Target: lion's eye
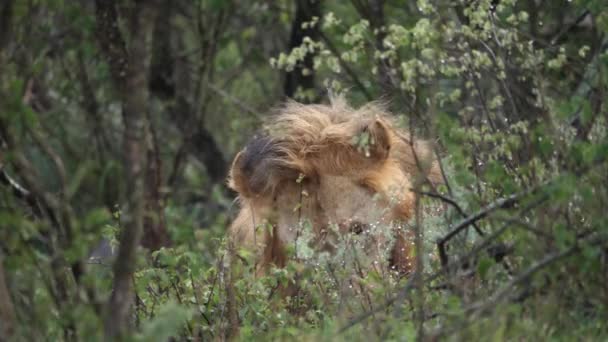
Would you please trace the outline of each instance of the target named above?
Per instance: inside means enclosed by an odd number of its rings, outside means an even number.
[[[360,181],[356,184],[360,187],[366,191],[371,195],[375,194],[376,192],[376,191],[368,182],[364,181]]]

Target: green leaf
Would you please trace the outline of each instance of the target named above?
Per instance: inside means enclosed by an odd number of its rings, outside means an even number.
[[[489,270],[495,263],[493,259],[486,256],[484,256],[479,260],[477,268],[477,271],[481,279],[485,280],[487,276]]]
[[[77,192],[86,176],[91,173],[93,165],[89,162],[85,162],[79,165],[74,175],[70,177],[70,180],[67,186],[67,192],[66,196],[71,199]]]
[[[185,324],[192,316],[192,311],[174,302],[167,302],[159,310],[157,315],[152,319],[143,323],[142,326],[142,332],[135,337],[137,341],[152,341],[164,342],[177,335]]]
[[[570,248],[574,243],[576,239],[576,236],[574,231],[568,227],[564,223],[560,223],[555,225],[554,232],[557,246],[562,250]]]

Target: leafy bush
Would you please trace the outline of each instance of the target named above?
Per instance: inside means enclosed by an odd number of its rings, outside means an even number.
[[[26,2],[8,1],[0,6],[0,190],[0,339],[29,340],[98,340],[111,337],[112,306],[122,247],[138,213],[132,204],[144,203],[139,227],[159,240],[138,251],[126,266],[134,296],[126,324],[136,327],[120,336],[136,340],[287,339],[353,340],[462,339],[605,339],[608,296],[608,197],[607,174],[608,8],[602,0],[556,1],[415,1],[359,1],[323,3],[323,14],[301,24],[302,29],[319,31],[286,51],[274,43],[289,30],[291,17],[290,2],[235,4],[221,1],[178,1],[170,12],[161,12],[155,24],[171,26],[169,40],[157,31],[138,31],[125,13],[147,5],[121,1],[115,24],[123,38],[118,50],[105,49],[98,16],[86,5],[55,0]],[[422,232],[423,243],[417,247],[423,268],[403,278],[367,257],[361,247],[366,236],[343,236],[332,255],[310,249],[310,224],[301,222],[301,235],[286,267],[259,274],[252,256],[231,257],[225,234],[236,205],[221,184],[227,163],[221,159],[239,149],[261,118],[257,110],[279,102],[279,71],[316,77],[317,88],[300,87],[295,96],[303,101],[317,101],[325,92],[344,92],[357,104],[383,97],[415,136],[432,137],[446,175],[446,185],[419,189],[421,215],[403,227]],[[138,52],[150,58],[150,68],[127,52],[130,61],[157,83],[123,89],[108,55],[117,51]],[[122,124],[132,95],[145,88],[143,108],[133,136]],[[132,178],[123,143],[135,137],[147,171]],[[115,257],[88,258],[103,238]],[[157,77],[157,66],[171,65],[170,77]],[[138,37],[153,37],[150,49],[137,45]],[[130,188],[143,191],[143,202],[138,202]],[[155,63],[163,55],[172,62]],[[158,51],[180,52],[167,57]]]

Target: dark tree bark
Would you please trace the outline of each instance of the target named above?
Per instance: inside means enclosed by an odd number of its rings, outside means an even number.
[[[16,317],[13,304],[6,281],[4,274],[3,262],[3,258],[0,253],[0,340],[5,341],[10,340],[11,336],[14,334],[16,322]]]
[[[383,43],[386,36],[386,32],[385,27],[386,23],[384,9],[385,0],[351,0],[354,6],[361,17],[369,21],[372,31],[375,32],[375,38],[374,42],[376,50],[381,52],[385,50]],[[389,62],[383,59],[378,59],[376,62],[378,77],[378,81],[383,95],[389,95],[393,90],[393,84],[390,73],[391,69]]]
[[[180,35],[173,32],[171,24],[171,15],[177,12],[174,0],[163,0],[162,7],[162,15],[158,16],[155,26],[153,40],[153,52],[150,70],[149,88],[151,93],[160,99],[168,100],[171,104],[168,108],[169,115],[184,137],[185,145],[185,151],[199,160],[204,166],[208,175],[213,183],[223,183],[227,174],[227,163],[216,141],[213,136],[204,125],[198,108],[203,106],[196,101],[200,96],[200,89],[196,84],[198,78],[205,78],[212,69],[216,50],[216,44],[225,22],[225,13],[219,13],[208,20],[201,20],[199,30],[203,33],[199,63],[202,63],[196,72],[197,76],[193,77],[194,64],[188,56],[179,56],[175,54],[171,42],[175,39],[181,39]]]
[[[320,36],[318,25],[310,26],[303,28],[302,24],[310,21],[315,17],[320,18],[321,14],[321,0],[296,0],[296,9],[294,19],[292,23],[291,34],[288,51],[301,45],[305,37],[308,37],[314,41],[318,41]],[[303,62],[295,67],[293,71],[285,73],[284,95],[288,97],[293,97],[299,88],[303,90],[315,89],[313,62],[314,54],[308,53]],[[308,70],[306,74],[302,74],[304,70]]]
[[[146,214],[144,220],[144,234],[141,245],[151,250],[157,250],[172,244],[167,230],[164,212],[164,200],[161,190],[163,183],[162,163],[161,161],[158,141],[155,128],[149,113],[149,132],[151,137],[147,152],[147,166],[145,182]],[[150,63],[148,85],[151,93],[163,98],[171,98],[175,92],[175,87],[172,76],[173,62],[171,55],[171,21],[173,9],[173,0],[163,0],[159,5],[160,11],[155,20],[153,32],[151,64]]]
[[[112,151],[112,147],[105,133],[102,116],[100,115],[99,108],[99,104],[96,98],[93,86],[89,77],[86,67],[84,57],[81,50],[77,50],[77,77],[83,95],[82,106],[85,110],[87,115],[87,120],[90,124],[91,133],[94,138],[97,152],[100,160],[104,161],[104,154]],[[106,202],[106,206],[110,207],[116,203],[115,198]]]
[[[126,205],[122,215],[124,227],[121,233],[118,254],[114,266],[113,292],[109,301],[104,323],[105,339],[112,340],[124,337],[129,331],[133,296],[132,279],[135,268],[136,252],[142,236],[146,203],[144,189],[146,172],[147,142],[147,115],[148,97],[146,60],[149,55],[148,36],[152,30],[157,9],[155,1],[137,2],[129,21],[131,43],[127,51],[118,24],[118,15],[113,1],[96,0],[96,17],[99,43],[109,65],[115,85],[120,93],[123,107],[124,134],[123,141],[125,178],[127,182]]]
[[[171,38],[171,20],[173,13],[173,8],[174,0],[162,0],[161,11],[162,15],[158,15],[154,27],[152,56],[150,65],[149,78],[149,84],[150,92],[159,98],[168,99],[172,99],[175,95],[175,85],[173,76],[174,72],[174,60],[172,55]]]
[[[11,32],[11,26],[13,11],[13,0],[4,1],[2,5],[0,5],[0,53],[8,43]]]
[[[146,156],[144,163],[145,190],[143,195],[144,201],[144,208],[143,238],[140,242],[143,246],[152,250],[157,250],[161,247],[170,245],[170,238],[166,228],[164,214],[164,202],[160,193],[160,189],[162,185],[162,166],[160,162],[158,146],[153,138],[150,145],[145,137],[149,130],[148,95],[146,90],[145,98],[139,108],[144,116],[140,124],[144,134],[142,151]],[[128,133],[127,120],[129,116],[128,101],[136,95],[126,89],[134,89],[128,82],[136,82],[125,78],[125,76],[145,78],[148,71],[144,62],[149,55],[149,48],[145,45],[140,47],[146,51],[140,51],[139,60],[133,59],[138,51],[133,50],[137,47],[134,43],[132,51],[126,51],[125,43],[117,26],[103,27],[100,22],[98,29],[100,44],[106,55],[114,81],[123,96],[123,107],[125,126],[125,144]],[[162,16],[149,13],[152,23],[145,23],[150,31],[158,23],[163,22],[161,18],[166,17],[164,12]],[[113,12],[109,11],[106,15],[108,20],[113,20],[116,24],[117,16],[116,10],[112,6]],[[143,27],[137,27],[135,21],[131,23],[134,37]],[[151,77],[157,77],[158,72],[151,68]],[[141,39],[145,39],[150,32],[141,32]],[[167,29],[169,18],[167,18],[161,28]],[[158,3],[149,4],[156,12]],[[168,34],[164,35],[161,41],[168,40]],[[139,70],[134,70],[134,63],[138,63]],[[167,11],[167,4],[163,3],[162,9]],[[167,47],[168,42],[164,42],[162,47]],[[159,30],[154,30],[154,34],[158,35]],[[145,80],[148,86],[151,84]],[[136,72],[141,74],[135,76]],[[98,9],[98,19],[100,14]]]
[[[203,125],[200,121],[192,117],[194,110],[189,102],[184,99],[178,99],[178,103],[171,107],[171,115],[173,115],[177,126],[184,136],[188,150],[204,165],[208,175],[213,183],[220,183],[224,182],[227,175],[227,163],[217,143],[212,135]]]
[[[162,172],[162,165],[157,137],[151,122],[150,124],[151,144],[148,148],[147,155],[147,166],[145,184],[145,202],[146,212],[144,220],[144,234],[141,245],[151,250],[156,250],[171,245],[171,241],[166,226],[166,222],[164,212],[164,198],[160,190],[162,186],[163,179]]]
[[[175,60],[175,83],[180,85],[176,90],[174,104],[169,107],[169,111],[174,123],[183,135],[187,150],[204,165],[208,175],[212,182],[216,183],[220,183],[224,182],[227,172],[227,163],[217,143],[212,135],[205,127],[198,115],[195,107],[196,89],[190,71],[193,66],[184,58]]]
[[[122,91],[126,90],[126,80],[128,68],[128,56],[125,43],[118,26],[118,14],[112,1],[104,0],[96,0],[96,32],[98,42],[110,69],[110,75],[121,96],[130,97]]]

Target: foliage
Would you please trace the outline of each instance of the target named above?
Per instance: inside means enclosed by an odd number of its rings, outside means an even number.
[[[298,8],[309,1],[180,1],[151,1],[160,8],[149,36],[149,54],[139,63],[146,68],[148,97],[143,107],[144,189],[143,246],[138,249],[132,275],[131,330],[123,337],[136,340],[287,339],[322,340],[495,339],[605,339],[608,296],[608,185],[608,107],[608,8],[602,0],[550,1],[446,1],[442,0],[322,2],[322,14],[300,24],[305,29],[318,31],[317,37],[305,37],[295,46],[286,45]],[[133,89],[120,89],[99,28],[98,3],[58,1],[8,1],[0,7],[0,339],[29,340],[103,340],[113,313],[109,312],[117,265],[116,254],[134,211],[127,203],[129,184],[124,141],[130,132],[122,121]],[[270,107],[280,102],[286,72],[314,76],[315,88],[300,87],[294,97],[311,103],[325,98],[328,93],[345,92],[355,104],[383,98],[415,136],[432,137],[446,175],[446,185],[420,188],[420,216],[403,227],[423,232],[423,243],[418,248],[423,268],[403,278],[369,259],[358,246],[366,237],[343,236],[330,255],[311,249],[310,223],[300,223],[301,234],[287,266],[259,274],[253,257],[242,251],[243,260],[232,259],[224,233],[237,208],[223,182],[231,158],[254,132]],[[143,1],[119,1],[115,6],[125,52],[138,47],[130,20]],[[94,258],[103,239],[115,253]],[[158,241],[144,242],[159,231]]]

